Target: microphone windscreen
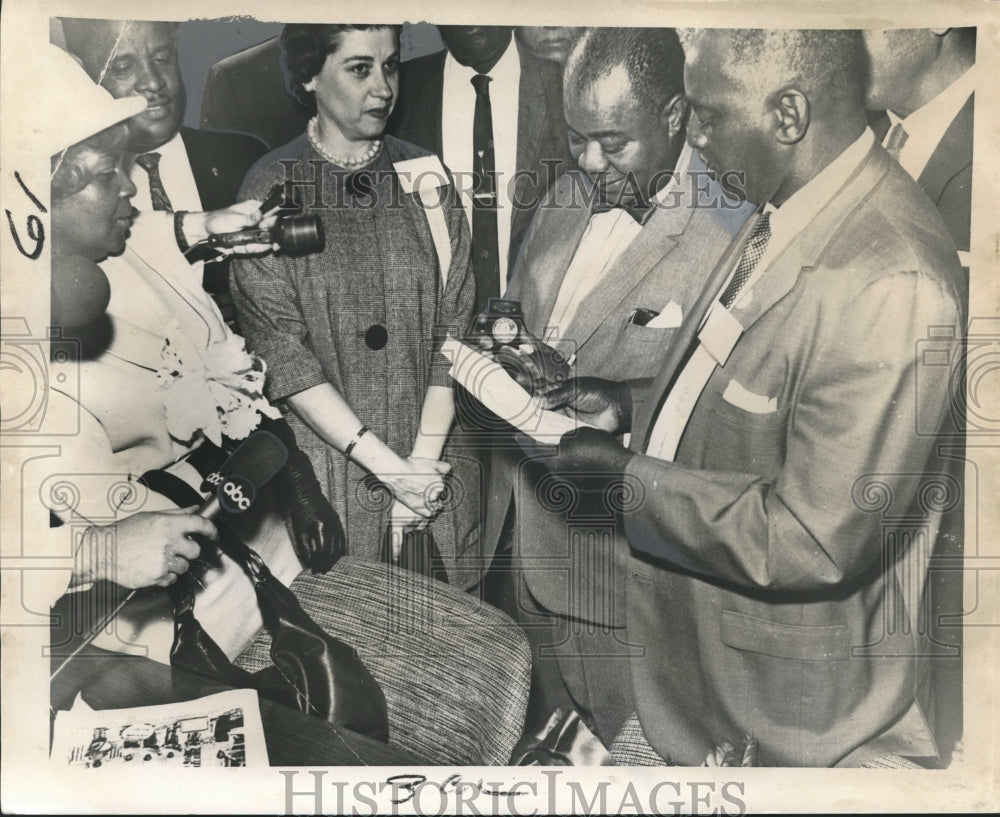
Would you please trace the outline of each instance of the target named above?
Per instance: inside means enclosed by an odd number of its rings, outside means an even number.
[[[259,430],[249,436],[224,463],[220,469],[217,496],[223,508],[232,513],[240,513],[247,510],[254,500],[258,490],[274,477],[286,463],[288,458],[287,448],[279,438],[270,432]]]
[[[53,254],[51,268],[51,304],[52,322],[53,326],[80,327],[88,324],[104,314],[110,299],[110,287],[108,279],[98,265],[83,256]]]

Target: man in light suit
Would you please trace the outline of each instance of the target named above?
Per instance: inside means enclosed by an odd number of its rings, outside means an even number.
[[[891,125],[883,143],[937,206],[960,252],[967,253],[970,248],[971,195],[972,179],[976,28],[950,28],[946,29],[899,29],[864,32],[870,70],[866,104],[870,110],[886,110]]]
[[[688,139],[715,172],[739,171],[745,196],[762,207],[714,271],[644,399],[629,411],[629,386],[594,379],[560,389],[546,400],[550,407],[573,404],[582,418],[613,408],[603,430],[585,428],[563,438],[551,468],[564,474],[599,471],[643,485],[644,499],[623,512],[631,557],[627,636],[645,650],[630,662],[638,721],[653,758],[699,765],[713,746],[754,734],[768,765],[855,765],[884,752],[931,757],[938,751],[924,717],[932,695],[920,618],[929,549],[943,512],[960,501],[928,501],[927,490],[951,485],[933,462],[935,432],[948,413],[950,365],[922,366],[929,359],[953,361],[967,306],[961,267],[942,218],[908,175],[876,144],[862,111],[863,47],[859,31],[704,30],[687,34],[685,86],[693,112]],[[609,432],[631,429],[630,449],[623,448]]]
[[[525,238],[507,297],[521,302],[528,331],[575,360],[575,374],[622,378],[652,378],[686,311],[690,309],[718,259],[753,208],[727,197],[684,142],[687,108],[683,94],[683,52],[674,29],[592,29],[574,48],[565,75],[564,102],[571,151],[580,168],[563,175],[540,207]],[[506,540],[501,531],[515,494],[514,549],[519,581],[517,614],[534,645],[535,688],[531,716],[543,717],[556,706],[572,706],[588,716],[600,711],[599,730],[609,743],[633,705],[619,678],[629,649],[623,644],[625,563],[612,560],[614,518],[596,497],[582,497],[572,512],[556,509],[539,497],[546,489],[545,469],[524,461],[518,451],[494,451],[485,536],[491,548]],[[602,652],[608,659],[585,666],[579,654]],[[588,536],[609,546],[581,547]]]

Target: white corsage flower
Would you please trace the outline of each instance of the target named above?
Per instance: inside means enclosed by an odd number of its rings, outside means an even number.
[[[190,443],[200,433],[219,446],[223,435],[235,440],[244,439],[260,425],[260,414],[277,419],[281,413],[269,404],[263,394],[266,366],[262,359],[246,351],[244,338],[230,334],[226,339],[212,343],[202,354],[183,352],[167,338],[161,351],[162,365],[157,374],[157,386],[164,390],[167,428],[172,437],[183,443]]]

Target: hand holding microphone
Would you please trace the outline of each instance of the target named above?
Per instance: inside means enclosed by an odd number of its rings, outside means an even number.
[[[92,557],[85,560],[76,576],[76,583],[101,580],[107,580],[132,590],[149,586],[167,587],[188,570],[190,561],[200,554],[200,546],[189,537],[198,536],[214,541],[218,539],[218,531],[212,522],[194,513],[195,507],[158,512],[138,512],[116,523],[113,546],[108,547],[93,538],[100,536],[97,527],[87,528],[83,549]]]
[[[288,255],[304,255],[322,251],[326,243],[321,220],[317,214],[300,214],[301,207],[291,199],[286,200],[284,186],[280,184],[274,186],[264,201],[249,200],[209,215],[211,219],[206,222],[208,244],[220,250],[243,254],[254,254],[271,250]],[[240,216],[250,220],[239,221]]]
[[[85,638],[50,676],[52,680],[110,624],[135,595],[139,588],[147,586],[169,587],[188,570],[191,561],[199,555],[200,547],[191,537],[204,536],[213,541],[219,538],[218,530],[210,520],[223,512],[238,514],[249,510],[259,490],[280,471],[288,457],[287,447],[274,435],[265,431],[257,431],[249,436],[208,480],[215,488],[213,495],[197,508],[182,508],[160,512],[138,512],[115,524],[115,535],[110,547],[104,544],[99,525],[87,529],[81,550],[85,558],[74,573],[74,585],[103,578],[131,589],[122,602]]]

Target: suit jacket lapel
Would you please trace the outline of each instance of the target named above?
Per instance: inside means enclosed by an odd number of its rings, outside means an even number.
[[[413,131],[402,136],[408,140],[440,155],[443,151],[442,119],[443,111],[443,73],[448,52],[446,50],[429,56],[422,66],[427,72],[421,71],[422,76],[414,77],[412,104],[420,103],[422,110],[413,110],[410,122]]]
[[[801,273],[814,265],[835,234],[876,184],[884,177],[892,160],[880,146],[874,144],[860,167],[846,179],[831,200],[769,266],[764,275],[753,285],[751,299],[733,312],[745,331],[791,290]],[[703,319],[717,298],[722,286],[741,254],[759,215],[749,219],[714,271],[696,304],[685,320],[650,391],[650,398],[641,405],[635,417],[633,439],[639,446],[634,450],[645,451],[653,422],[696,338]]]
[[[518,130],[516,152],[516,168],[539,171],[537,166],[541,151],[541,143],[545,130],[547,118],[552,112],[547,110],[544,86],[534,57],[523,50],[515,36],[514,41],[518,50],[520,66],[518,113]],[[531,188],[544,189],[544,181],[534,185],[526,176],[520,175],[515,184],[515,201],[531,201]],[[512,216],[511,237],[523,234],[523,221],[531,218],[532,210],[526,207],[515,208]]]
[[[211,168],[211,163],[206,151],[198,149],[194,143],[197,139],[196,131],[190,127],[182,126],[179,131],[201,202],[207,207],[204,203],[212,200],[212,191],[208,188],[212,177]]]
[[[578,206],[557,206],[538,214],[544,221],[535,237],[525,248],[525,252],[541,256],[531,260],[533,275],[522,285],[529,289],[517,292],[524,306],[526,324],[532,332],[541,333],[548,323],[566,272],[589,222],[590,208]]]
[[[974,95],[970,96],[958,114],[949,126],[919,177],[918,184],[936,203],[948,181],[972,163],[974,111]]]
[[[695,341],[703,320],[709,309],[716,300],[725,281],[743,251],[744,246],[759,217],[759,213],[751,216],[720,259],[693,307],[684,318],[674,341],[670,346],[662,367],[654,380],[649,393],[651,398],[641,404],[634,417],[631,444],[634,450],[642,452],[646,449],[653,422],[676,377],[679,367],[686,358],[688,350]]]
[[[636,237],[615,261],[603,280],[581,303],[565,335],[574,339],[578,348],[584,345],[599,327],[605,318],[677,245],[676,237],[682,235],[690,220],[693,212],[688,205],[691,194],[691,178],[688,174],[681,192],[681,204],[670,204],[656,210]]]

